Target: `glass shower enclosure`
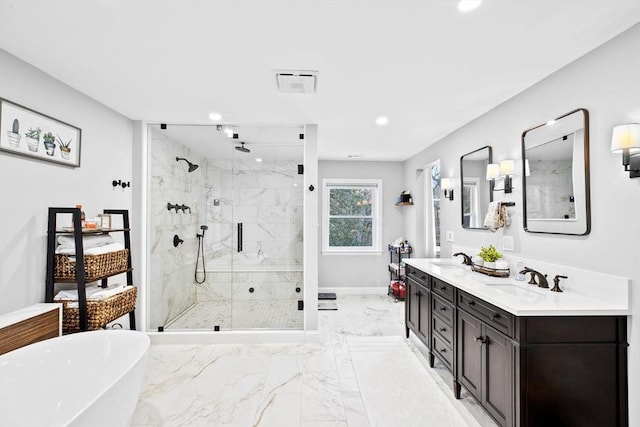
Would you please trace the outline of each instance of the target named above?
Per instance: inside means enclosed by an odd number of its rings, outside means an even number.
[[[269,329],[303,329],[303,151],[302,126],[282,126],[150,125],[148,130],[149,144],[149,238],[150,242],[149,329],[163,331]]]

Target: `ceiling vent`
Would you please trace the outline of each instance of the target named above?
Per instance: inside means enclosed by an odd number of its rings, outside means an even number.
[[[276,70],[275,73],[278,90],[285,93],[316,93],[318,76],[318,71],[298,70]]]

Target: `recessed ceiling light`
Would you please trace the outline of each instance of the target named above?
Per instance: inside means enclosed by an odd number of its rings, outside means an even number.
[[[458,10],[462,12],[467,12],[475,9],[481,4],[482,0],[460,0],[458,3]]]
[[[218,121],[222,120],[222,116],[219,113],[213,112],[209,115],[210,120],[214,121]]]
[[[388,124],[389,120],[388,117],[384,116],[380,116],[376,118],[376,124],[380,126],[384,126],[384,125]]]
[[[350,154],[346,157],[351,160],[353,160],[358,159],[362,157],[362,155],[358,154]]]
[[[258,162],[262,162],[263,161],[262,158],[256,158],[255,161]]]

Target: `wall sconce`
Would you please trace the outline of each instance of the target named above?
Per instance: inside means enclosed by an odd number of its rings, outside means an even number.
[[[622,162],[625,171],[629,172],[631,178],[636,178],[640,177],[640,155],[634,155],[640,153],[640,123],[633,123],[614,127],[612,136],[611,149],[611,153],[622,153]]]
[[[506,193],[511,193],[513,188],[512,185],[512,177],[515,173],[515,160],[504,160],[497,164],[488,164],[487,166],[486,179],[495,182],[496,179],[500,178],[504,178],[504,187],[500,189],[494,188],[493,187],[493,191],[503,191]]]
[[[444,191],[444,197],[452,201],[454,200],[454,193],[453,186],[452,182],[450,178],[442,178],[441,181],[441,186]]]

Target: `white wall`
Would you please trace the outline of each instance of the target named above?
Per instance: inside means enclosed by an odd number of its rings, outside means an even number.
[[[415,171],[431,161],[441,158],[443,176],[459,177],[459,156],[487,144],[492,146],[494,162],[510,158],[521,162],[520,145],[522,131],[580,107],[586,108],[590,115],[591,206],[592,232],[586,236],[560,236],[526,233],[522,227],[521,169],[514,181],[515,190],[511,195],[495,192],[495,199],[515,201],[517,205],[512,210],[512,226],[497,232],[463,230],[460,224],[460,200],[442,204],[442,231],[451,230],[455,232],[455,244],[475,248],[491,243],[501,248],[501,236],[514,236],[516,250],[513,255],[631,278],[633,291],[633,315],[629,321],[629,377],[630,403],[640,400],[640,310],[640,268],[637,243],[640,232],[638,217],[640,210],[640,179],[631,180],[621,166],[621,157],[609,152],[612,129],[615,125],[631,122],[640,122],[640,50],[640,23],[614,39],[555,73],[539,83],[441,140],[405,162],[405,185],[409,187],[416,184]],[[421,209],[412,209],[405,219],[405,234],[410,240],[423,220]],[[630,409],[630,425],[640,425],[640,406],[631,404]],[[443,256],[451,256],[451,243],[443,242]],[[606,292],[606,283],[602,283],[602,292]],[[547,272],[554,275],[562,272]]]
[[[406,238],[413,244],[411,236],[403,236],[403,220],[402,211],[407,208],[395,206],[396,200],[403,191],[409,189],[402,186],[403,166],[402,162],[323,161],[319,161],[319,167],[318,192],[320,197],[319,206],[319,220],[322,221],[322,179],[330,178],[382,179],[383,183],[382,206],[382,253],[374,255],[325,255],[320,252],[319,259],[319,277],[318,282],[320,288],[335,287],[388,287],[390,276],[387,268],[389,261],[389,254],[386,249],[388,244],[402,236]],[[319,251],[321,251],[322,239],[320,239]],[[322,224],[319,232],[322,236]]]
[[[93,217],[105,208],[131,209],[131,189],[112,189],[113,179],[131,181],[131,167],[132,121],[62,83],[4,51],[0,49],[0,96],[14,102],[78,127],[82,129],[81,167],[73,168],[0,152],[0,271],[0,314],[44,301],[46,258],[47,207],[72,207],[81,203],[88,218]],[[138,261],[134,258],[134,269]]]

